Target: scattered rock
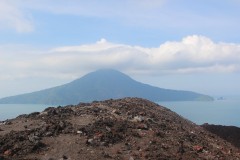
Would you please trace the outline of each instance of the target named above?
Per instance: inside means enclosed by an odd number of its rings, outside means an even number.
[[[128,159],[130,160],[134,160],[134,158],[132,156]]]
[[[33,135],[29,135],[28,138],[30,142],[34,143],[38,143],[40,139],[40,137]]]
[[[193,149],[198,152],[202,152],[203,151],[203,147],[201,146],[195,145],[197,146],[193,146]]]
[[[65,155],[63,155],[62,158],[63,159],[65,160],[69,158]]]
[[[137,129],[139,129],[148,130],[148,126],[146,124],[142,123],[137,125]]]
[[[111,132],[111,128],[107,126],[106,125],[106,130],[109,132]]]
[[[93,145],[94,143],[94,139],[90,138],[92,139],[88,139],[86,143],[87,144]]]
[[[11,125],[12,123],[13,122],[6,120],[8,121],[5,121],[4,125]]]
[[[6,150],[4,153],[5,156],[10,156],[12,153],[12,151],[10,150]]]
[[[144,117],[140,116],[135,116],[133,119],[134,122],[143,122],[144,121]]]
[[[122,114],[116,109],[115,109],[111,112],[118,115]]]

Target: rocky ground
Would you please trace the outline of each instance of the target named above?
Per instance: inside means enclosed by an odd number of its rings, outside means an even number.
[[[240,148],[240,128],[233,126],[227,126],[217,125],[203,124],[202,127],[211,132],[226,140],[235,146],[239,148]]]
[[[236,160],[240,159],[240,150],[228,142],[185,119],[166,108],[146,100],[137,98],[127,98],[116,100],[109,100],[98,102],[88,103],[84,103],[74,106],[68,106],[55,108],[49,107],[42,112],[38,112],[27,115],[22,115],[14,119],[6,121],[0,123],[0,160],[21,160],[25,159],[30,160],[92,160],[110,159],[121,160],[136,160],[140,159],[147,160],[170,160],[213,159]]]

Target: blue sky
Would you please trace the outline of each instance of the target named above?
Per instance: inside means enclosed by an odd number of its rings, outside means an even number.
[[[240,26],[240,0],[199,0],[195,1],[187,0],[124,0],[120,1],[104,0],[91,0],[87,1],[73,0],[0,0],[0,86],[1,90],[0,97],[38,90],[66,83],[87,73],[102,68],[113,68],[128,74],[137,80],[165,88],[191,90],[212,95],[230,95],[239,94],[240,87],[238,83],[240,79],[239,73],[240,69],[240,38],[238,34]]]

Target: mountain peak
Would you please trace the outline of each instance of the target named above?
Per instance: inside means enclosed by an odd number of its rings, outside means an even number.
[[[120,79],[124,78],[131,79],[129,76],[117,70],[111,69],[100,69],[98,70],[97,70],[93,72],[91,72],[87,74],[81,78],[79,79],[85,78],[92,79],[90,78],[95,78],[97,79],[93,79],[96,81],[100,79],[105,79],[108,81],[112,79],[116,79],[116,81],[119,77]],[[106,79],[110,78],[109,80]]]
[[[93,72],[91,72],[88,74],[84,76],[93,75],[100,76],[98,75],[104,76],[108,75],[109,76],[124,76],[129,77],[127,75],[117,70],[113,69],[100,69]]]

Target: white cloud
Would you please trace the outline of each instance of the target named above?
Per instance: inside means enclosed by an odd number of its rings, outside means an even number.
[[[20,33],[25,32],[29,32],[33,31],[33,25],[32,20],[30,15],[26,13],[16,4],[11,0],[1,0],[0,3],[0,29],[6,29],[10,28],[15,30]]]
[[[69,1],[63,0],[0,0],[0,28],[13,28],[19,32],[28,32],[34,29],[31,16],[34,16],[35,11],[46,14],[70,15],[74,15],[86,17],[95,17],[116,22],[124,25],[137,27],[136,26],[151,28],[155,28],[165,30],[171,28],[175,29],[194,30],[194,31],[203,30],[204,28],[213,29],[221,31],[227,28],[235,31],[238,25],[239,17],[235,12],[234,14],[225,10],[214,10],[216,14],[208,14],[194,5],[199,6],[206,4],[203,2],[194,3],[193,7],[186,7],[185,2],[164,0],[123,0],[119,1],[105,0],[90,0],[92,1],[74,0]],[[189,8],[198,8],[192,10]]]
[[[239,61],[240,55],[240,45],[238,44],[222,43],[215,43],[208,38],[203,36],[202,36],[192,35],[194,36],[189,36],[182,39],[182,41],[178,42],[167,42],[161,45],[159,48],[153,49],[154,54],[153,59],[157,63],[162,60],[171,62],[172,61],[181,61],[186,63],[184,64],[190,63],[194,63],[197,65],[201,65],[210,63],[210,64],[214,63],[218,63],[223,64],[229,62],[233,62],[237,57],[237,61]]]
[[[120,1],[104,0],[101,1],[97,0],[86,1],[80,0],[72,0],[67,2],[64,0],[34,0],[36,1],[28,0],[16,0],[20,2],[25,6],[29,8],[42,10],[49,11],[56,13],[62,13],[83,15],[106,16],[106,15],[111,16],[112,13],[114,17],[115,16],[120,14],[124,15],[126,11],[136,10],[140,11],[145,10],[159,9],[157,8],[162,7],[167,0],[150,0],[152,1],[144,0],[124,0]],[[121,9],[125,9],[124,11]]]
[[[193,35],[184,38],[180,41],[166,42],[155,48],[146,48],[139,46],[133,46],[122,44],[115,44],[103,39],[93,44],[88,44],[76,46],[68,46],[51,49],[47,51],[42,51],[42,53],[30,52],[24,54],[20,49],[17,53],[15,49],[10,55],[9,51],[3,51],[7,47],[0,47],[0,79],[23,77],[41,76],[46,77],[58,77],[62,78],[71,77],[75,78],[87,72],[102,68],[114,68],[128,73],[149,74],[173,74],[202,73],[225,73],[240,72],[240,44],[221,43],[223,42],[216,43],[204,36]]]
[[[207,2],[197,2],[188,4],[188,2],[164,0],[123,0],[119,1],[105,0],[93,0],[89,1],[79,0],[70,0],[72,1],[60,0],[14,0],[21,6],[30,10],[36,10],[42,12],[49,12],[55,14],[64,14],[81,16],[88,17],[94,17],[106,19],[119,22],[125,25],[129,25],[145,27],[165,28],[185,29],[183,30],[190,29],[195,30],[200,29],[209,28],[223,31],[219,28],[237,28],[238,24],[239,18],[238,14],[233,12],[229,12],[225,9],[223,9],[216,7],[219,3],[217,1],[213,3],[209,3],[209,7],[203,10],[201,6],[205,6]],[[207,12],[209,8],[212,8],[210,13]]]
[[[105,19],[110,19],[114,21],[117,21],[124,24],[137,25],[136,22],[140,25],[148,25],[148,24],[157,22],[162,15],[156,14],[159,10],[164,5],[166,0],[150,0],[152,1],[144,0],[123,0],[119,1],[105,0],[90,0],[92,1],[74,0],[69,1],[61,0],[34,0],[36,1],[28,0],[17,0],[20,4],[20,6],[30,10],[35,10],[42,12],[55,14],[62,15],[74,15],[88,17],[95,17]],[[147,19],[150,23],[145,23]],[[168,16],[165,13],[164,16]]]
[[[55,48],[50,51],[55,52],[72,52],[76,51],[87,52],[91,52],[105,50],[109,49],[113,47],[117,47],[120,45],[118,44],[114,44],[107,41],[107,40],[103,38],[101,39],[100,40],[95,43],[97,44],[90,44],[78,46],[71,46],[61,47]]]

